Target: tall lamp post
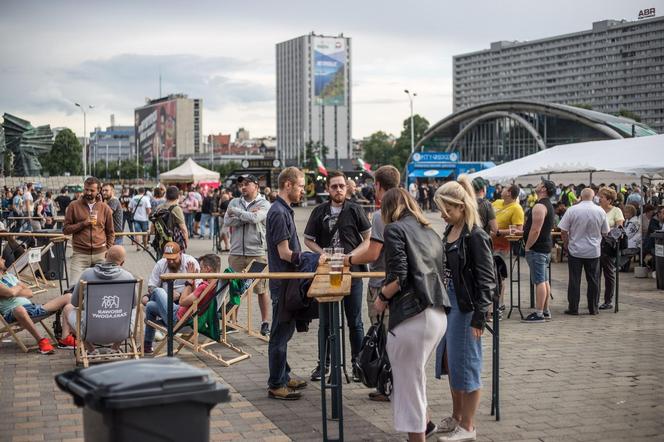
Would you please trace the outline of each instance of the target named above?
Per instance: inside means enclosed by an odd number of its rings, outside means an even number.
[[[414,149],[415,145],[414,140],[414,125],[413,102],[413,98],[418,95],[417,94],[413,92],[411,93],[407,88],[403,91],[408,95],[410,104],[410,118],[411,140],[411,154],[414,153]]]
[[[87,137],[86,116],[86,112],[85,107],[78,103],[75,103],[75,106],[79,107],[83,113],[84,123],[83,156],[82,154],[84,173],[84,177],[87,177]],[[88,105],[88,109],[93,109],[95,105]]]

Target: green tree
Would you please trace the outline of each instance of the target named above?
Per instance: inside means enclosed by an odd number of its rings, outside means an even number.
[[[51,175],[63,175],[66,171],[73,175],[82,175],[83,171],[82,160],[82,147],[74,133],[69,129],[63,129],[56,137],[51,151],[45,154],[41,155],[39,159],[44,171],[48,172]]]
[[[315,158],[316,155],[325,165],[329,148],[325,145],[320,143],[320,141],[313,142],[309,140],[305,145],[305,149],[307,161],[303,163],[303,167],[312,170],[317,170],[317,164]]]
[[[641,122],[641,116],[629,110],[625,109],[620,109],[616,115],[622,117],[628,118],[633,120],[637,122]]]
[[[397,169],[402,170],[405,166],[411,151],[411,120],[410,117],[404,120],[402,131],[394,146],[393,152],[391,157],[389,163],[395,166]],[[429,127],[429,122],[423,117],[417,114],[413,116],[414,126],[414,137],[415,145],[421,139],[426,131]]]
[[[372,134],[364,140],[362,145],[363,151],[363,159],[370,164],[378,166],[388,164],[394,154],[394,144],[390,139],[390,135],[382,131],[379,131]]]

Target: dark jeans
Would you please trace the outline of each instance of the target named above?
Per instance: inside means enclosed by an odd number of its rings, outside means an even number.
[[[129,231],[132,232],[134,231],[134,225],[131,212],[123,212],[123,231],[125,231],[125,226],[127,223],[129,227]]]
[[[599,286],[600,258],[579,258],[569,255],[568,260],[569,277],[568,288],[568,300],[569,310],[573,312],[578,312],[580,296],[581,270],[585,271],[587,286],[587,300],[590,313],[595,313],[598,311],[599,295]]]
[[[287,346],[289,341],[293,335],[295,328],[295,321],[279,322],[279,317],[278,304],[279,294],[274,294],[271,290],[272,305],[273,309],[272,320],[268,349],[268,359],[269,369],[268,388],[278,388],[286,386],[290,378],[290,367],[287,361]]]
[[[364,336],[362,317],[362,312],[363,286],[362,279],[353,279],[351,285],[351,291],[350,295],[346,296],[343,301],[344,305],[344,310],[349,331],[349,338],[351,346],[351,357],[354,362],[360,350]],[[329,324],[326,322],[319,327],[319,340],[323,336],[328,336],[329,332]],[[329,365],[329,345],[327,348],[326,365]],[[329,308],[330,304],[324,304],[323,308]]]
[[[609,253],[602,252],[600,259],[601,271],[604,277],[605,290],[604,291],[604,301],[607,305],[612,303],[616,287],[616,257]]]

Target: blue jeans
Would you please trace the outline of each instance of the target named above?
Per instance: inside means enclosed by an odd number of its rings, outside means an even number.
[[[137,232],[147,232],[148,230],[148,226],[149,222],[147,221],[142,221],[134,220],[134,231]]]
[[[194,230],[194,223],[195,213],[191,212],[192,213],[184,213],[185,219],[186,226],[189,234],[190,239],[191,237],[192,239],[195,233]]]
[[[211,214],[202,213],[201,215],[200,228],[200,232],[201,236],[205,236],[206,228],[206,226],[209,222],[209,235],[210,239],[214,234],[214,230],[215,228],[214,224],[214,220],[211,215]]]
[[[293,320],[283,322],[279,321],[279,314],[278,307],[279,293],[271,291],[272,304],[273,310],[272,318],[273,318],[269,340],[268,353],[269,374],[268,383],[268,387],[274,389],[286,386],[290,379],[290,367],[287,361],[287,345],[293,334],[295,329],[295,321]]]
[[[362,316],[362,300],[363,284],[362,279],[353,279],[351,285],[351,290],[350,295],[346,296],[343,301],[344,306],[344,310],[349,331],[349,339],[351,347],[351,358],[354,362],[361,348],[364,335]],[[325,324],[319,328],[319,340],[321,335],[326,336],[329,334],[329,324]],[[329,346],[327,347],[326,366],[329,362]],[[329,303],[323,307],[329,308]]]
[[[150,320],[157,323],[157,318],[161,318],[162,323],[166,324],[168,313],[168,305],[167,292],[162,288],[158,287],[158,288],[153,289],[150,299],[146,306],[146,323]],[[145,332],[144,342],[150,344],[154,341],[155,329],[147,325],[146,325]],[[177,319],[177,313],[179,306],[174,303],[171,306],[173,313],[174,326]]]

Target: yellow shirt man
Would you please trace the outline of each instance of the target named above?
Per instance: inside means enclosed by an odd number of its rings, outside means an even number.
[[[522,226],[524,223],[524,213],[523,209],[517,201],[508,204],[504,204],[504,200],[500,199],[493,202],[492,204],[494,208],[496,216],[496,220],[499,230],[508,229],[510,225]],[[502,236],[494,238],[493,244],[495,250],[505,251],[509,250],[509,243],[505,237]]]

